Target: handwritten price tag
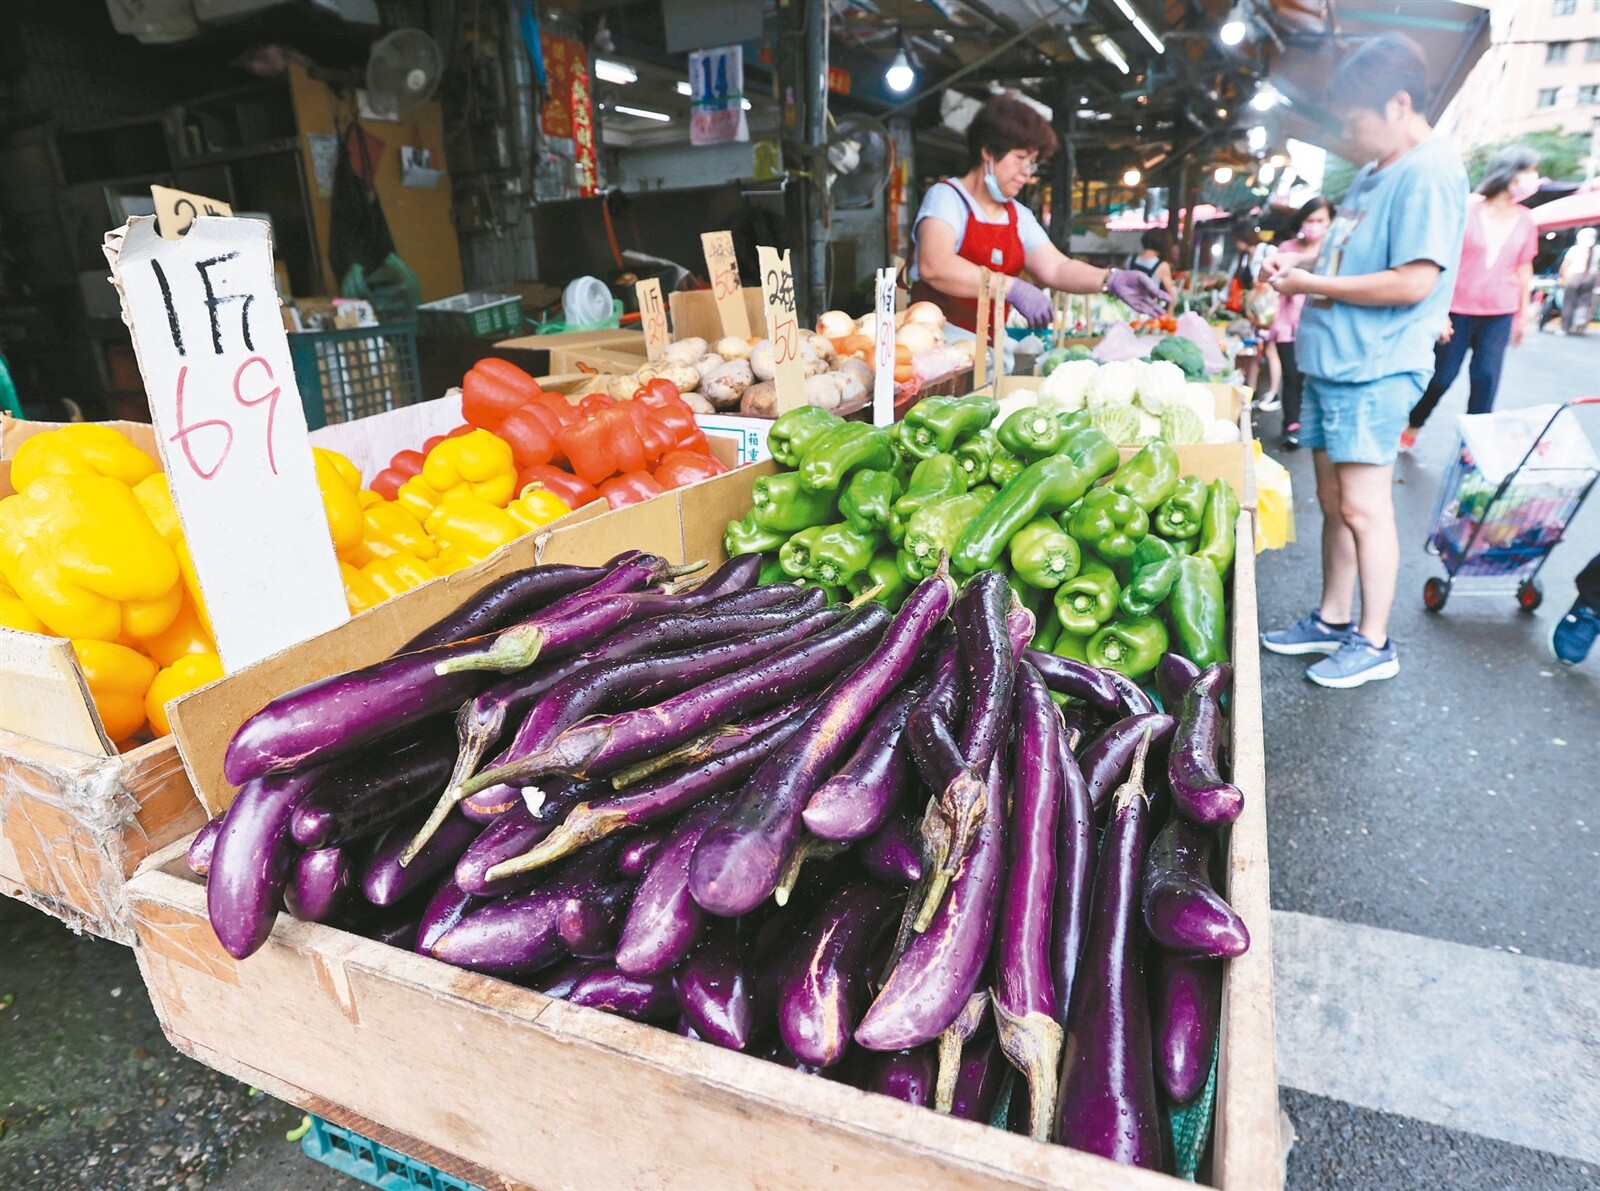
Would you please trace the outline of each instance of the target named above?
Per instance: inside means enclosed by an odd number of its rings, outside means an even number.
[[[892,269],[881,269],[876,272],[875,293],[875,335],[873,420],[876,425],[887,426],[894,422],[895,316],[896,272]]]
[[[758,256],[769,336],[773,345],[776,367],[775,385],[779,413],[806,403],[804,367],[800,359],[800,332],[790,254],[787,250],[780,256],[774,248],[759,246]]]
[[[636,284],[636,291],[649,361],[656,361],[665,353],[670,342],[667,316],[659,279],[649,278]]]
[[[741,287],[741,280],[732,235],[728,230],[701,234],[708,275],[724,335],[748,339],[751,333],[748,316]]]
[[[196,218],[201,215],[220,216],[232,216],[232,210],[229,204],[202,196],[153,184],[150,189],[156,209],[157,224],[163,238],[170,240],[180,239],[187,234]]]
[[[157,441],[225,667],[230,672],[346,621],[349,614],[316,477],[304,414],[278,306],[268,225],[258,220],[198,217],[180,240],[159,236],[154,217],[138,217],[106,235],[105,251],[120,293],[153,416]]]

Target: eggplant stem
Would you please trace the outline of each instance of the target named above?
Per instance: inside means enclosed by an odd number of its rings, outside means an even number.
[[[407,867],[437,831],[454,807],[466,796],[461,786],[472,775],[492,741],[497,738],[504,725],[505,715],[503,707],[487,722],[473,721],[469,715],[473,705],[470,701],[463,708],[458,721],[458,755],[454,769],[441,796],[425,822],[399,859],[401,868]]]
[[[938,1037],[937,1079],[934,1102],[935,1111],[948,1114],[952,1112],[955,1091],[959,1078],[963,1048],[980,1026],[990,1003],[990,994],[985,990],[979,990],[970,996],[955,1020]]]
[[[532,871],[560,860],[583,848],[600,841],[629,825],[625,814],[617,811],[595,811],[589,803],[579,803],[572,808],[563,822],[550,834],[525,853],[497,864],[485,872],[485,880],[494,881]]]
[[[617,772],[610,779],[614,789],[621,790],[641,782],[670,767],[683,763],[696,763],[705,758],[708,750],[715,742],[729,734],[727,729],[720,728],[694,738],[684,744]]]
[[[448,659],[435,664],[435,673],[440,676],[462,672],[488,670],[510,673],[529,668],[538,659],[544,640],[544,634],[536,625],[524,625],[503,630],[485,650]]]
[[[780,907],[786,906],[805,862],[811,859],[827,859],[839,855],[849,847],[847,843],[823,840],[808,835],[800,843],[785,863],[774,891],[775,902]]]
[[[885,586],[882,582],[878,582],[865,589],[849,601],[848,607],[853,609],[858,608],[875,599],[883,592]]]
[[[455,807],[465,796],[461,786],[452,781],[433,808],[429,816],[400,857],[399,863],[402,868],[407,867],[434,835]]]
[[[944,899],[949,884],[969,851],[984,816],[986,785],[969,771],[965,771],[952,780],[943,793],[931,800],[922,828],[923,840],[929,854],[924,861],[932,861],[931,878],[927,894],[914,921],[914,928],[919,934],[927,930]]]
[[[706,558],[680,564],[667,565],[661,572],[661,576],[666,579],[675,580],[681,577],[692,575],[704,570],[710,563]]]
[[[1048,1014],[1030,1012],[1019,1016],[1011,1014],[996,997],[994,1001],[995,1017],[1002,1051],[1027,1082],[1029,1097],[1029,1115],[1030,1133],[1035,1140],[1048,1141],[1052,1132],[1059,1082],[1060,1057],[1064,1044],[1063,1026]]]

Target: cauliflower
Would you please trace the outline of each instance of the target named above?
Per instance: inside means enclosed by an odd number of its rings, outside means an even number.
[[[1039,404],[1041,393],[1034,390],[1021,390],[1002,397],[998,400],[998,411],[991,424],[997,427],[1011,415],[1019,410],[1033,407]]]
[[[1147,412],[1159,417],[1170,404],[1182,402],[1186,382],[1182,370],[1175,364],[1165,361],[1154,361],[1144,366],[1139,382],[1137,403]]]
[[[1162,424],[1160,420],[1145,412],[1139,411],[1139,426],[1136,439],[1130,440],[1122,440],[1126,443],[1131,443],[1135,445],[1144,445],[1162,437]]]
[[[1138,411],[1130,405],[1108,405],[1091,412],[1091,420],[1094,427],[1102,432],[1115,444],[1132,444],[1138,437],[1141,431],[1141,420]]]
[[[1204,441],[1207,425],[1194,410],[1181,401],[1175,401],[1167,405],[1160,416],[1160,435],[1168,443],[1174,445],[1196,444]]]
[[[1183,403],[1195,411],[1203,422],[1209,423],[1217,418],[1216,394],[1205,384],[1192,382],[1185,385],[1182,396]]]
[[[1130,363],[1123,361],[1114,361],[1099,366],[1088,393],[1087,406],[1091,412],[1108,407],[1131,406],[1135,394],[1138,373]],[[1065,365],[1051,379],[1065,370]]]
[[[1241,434],[1238,425],[1225,419],[1215,419],[1207,426],[1204,441],[1209,444],[1222,444],[1235,443],[1241,441]]]
[[[1084,408],[1087,395],[1102,367],[1095,360],[1080,360],[1063,361],[1044,378],[1039,391],[1039,401],[1064,412],[1072,412]]]

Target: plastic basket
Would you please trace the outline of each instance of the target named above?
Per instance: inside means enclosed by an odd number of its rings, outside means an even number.
[[[464,1181],[371,1140],[356,1132],[311,1115],[311,1128],[301,1139],[302,1150],[309,1157],[329,1167],[383,1191],[484,1191],[482,1187]]]
[[[288,340],[308,427],[313,430],[331,423],[346,422],[419,402],[422,396],[416,348],[415,323],[289,334]]]
[[[522,322],[522,306],[520,296],[480,291],[473,291],[422,305],[417,308],[418,330],[425,335],[450,336],[464,335],[482,338],[499,338],[519,330]]]
[[[612,315],[606,320],[597,324],[569,325],[562,319],[551,319],[538,325],[535,330],[535,334],[539,335],[589,331],[620,328],[624,305],[620,299],[613,299]]]

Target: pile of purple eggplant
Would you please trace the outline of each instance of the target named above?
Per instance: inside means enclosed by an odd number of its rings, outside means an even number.
[[[691,590],[661,558],[630,552],[599,568],[548,566],[508,575],[385,661],[281,695],[240,726],[224,762],[238,797],[190,846],[218,940],[241,959],[265,943],[280,909],[564,998],[909,1101],[1150,1168],[1173,1167],[1163,1109],[1195,1100],[1211,1075],[1220,1014],[1222,961],[1248,948],[1246,927],[1211,885],[1215,832],[1238,816],[1243,799],[1218,768],[1227,666],[1204,670],[1168,654],[1156,675],[1165,713],[1125,677],[1026,647],[1035,627],[1002,574],[985,571],[958,589],[944,566],[914,589],[894,615],[875,602],[830,607],[821,589],[759,584],[760,558],[737,556]]]

